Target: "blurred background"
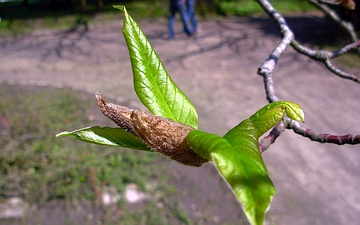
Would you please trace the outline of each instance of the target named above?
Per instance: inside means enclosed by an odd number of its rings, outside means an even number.
[[[1,33],[8,32],[14,34],[28,32],[33,29],[44,28],[64,28],[75,24],[88,23],[98,23],[103,20],[112,19],[118,14],[112,7],[113,4],[125,4],[128,10],[135,19],[144,18],[152,18],[168,16],[169,12],[169,1],[165,0],[147,1],[114,1],[98,0],[94,1],[84,0],[27,0],[23,1],[11,0],[2,0],[0,3],[0,15],[2,22],[0,23]],[[253,0],[196,0],[196,11],[197,15],[203,18],[208,18],[214,16],[251,16],[264,15],[262,10]],[[301,0],[290,0],[288,1],[274,0],[271,2],[279,12],[291,14],[314,10],[316,9],[309,1]],[[354,11],[347,10],[342,7],[332,7],[345,19],[352,22],[358,26],[360,22],[360,10],[358,6]],[[90,18],[97,14],[101,14],[101,21],[98,17],[95,21]],[[359,1],[354,1],[359,5]]]
[[[278,42],[280,35],[275,25],[255,2],[250,0],[196,0],[196,12],[199,22],[199,34],[191,40],[182,34],[181,22],[177,21],[178,40],[170,41],[166,39],[169,2],[165,0],[145,1],[28,0],[22,1],[0,1],[0,224],[247,224],[240,206],[213,166],[208,164],[200,168],[186,167],[159,155],[145,152],[94,145],[63,137],[55,138],[56,133],[91,126],[115,126],[98,109],[92,93],[99,91],[108,99],[118,104],[134,108],[143,108],[132,89],[131,69],[126,46],[121,34],[122,14],[111,6],[115,4],[125,5],[130,15],[139,22],[173,78],[194,103],[199,112],[200,128],[220,135],[267,103],[261,78],[256,75],[257,68]],[[360,219],[359,196],[357,192],[359,161],[358,146],[344,147],[315,143],[287,132],[264,156],[279,193],[267,219],[267,224],[354,224]],[[359,87],[332,75],[322,66],[289,49],[279,63],[277,81],[279,98],[300,103],[309,114],[308,124],[325,132],[359,132],[358,107]],[[351,41],[347,35],[306,0],[274,1],[273,6],[286,17],[297,38],[307,46],[317,49],[324,48],[333,50]],[[359,74],[359,58],[355,51],[336,61],[336,65],[343,69]],[[353,12],[340,7],[332,7],[343,19],[353,23],[358,31],[360,23],[359,7]]]

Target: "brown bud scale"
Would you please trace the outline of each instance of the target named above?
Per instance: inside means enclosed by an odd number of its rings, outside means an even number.
[[[106,102],[98,92],[96,96],[100,109],[102,113],[122,128],[140,138],[146,143],[155,151],[161,153],[170,158],[186,165],[199,166],[208,161],[199,155],[190,148],[186,140],[188,134],[193,128],[184,124],[176,122],[172,120],[152,115],[144,111],[134,110],[121,106]]]

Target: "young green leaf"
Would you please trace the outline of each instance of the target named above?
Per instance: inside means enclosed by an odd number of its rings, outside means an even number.
[[[57,134],[56,137],[61,136],[70,136],[80,140],[92,143],[103,145],[122,147],[146,151],[150,151],[150,147],[149,147],[139,138],[131,134],[120,128],[101,127],[96,126],[84,128],[70,132],[67,131]]]
[[[269,177],[264,163],[260,155],[250,149],[254,149],[259,152],[257,146],[257,139],[253,137],[254,133],[254,130],[250,129],[241,136],[242,146],[235,144],[234,146],[230,143],[226,139],[214,134],[210,134],[202,131],[196,130],[190,132],[187,139],[190,146],[194,151],[203,157],[214,161],[220,173],[229,184],[240,202],[242,203],[244,211],[252,225],[258,225],[263,224],[265,213],[269,206],[272,197],[276,192],[276,191]],[[241,126],[246,126],[245,124]]]
[[[234,191],[240,201],[244,205],[244,210],[249,220],[253,224],[263,224],[266,210],[269,208],[272,197],[276,194],[276,190],[271,181],[259,150],[258,147],[258,132],[252,123],[250,119],[246,119],[233,129],[228,132],[224,137],[233,147],[237,150],[233,160],[240,161],[245,171],[245,175],[246,179],[243,185],[238,181],[232,180],[228,181],[233,188]],[[234,185],[230,183],[234,181]]]
[[[138,24],[135,22],[127,12],[124,6],[113,6],[116,8],[124,12],[124,23],[122,31],[126,41],[129,51],[132,67],[134,79],[134,85],[136,93],[145,106],[155,115],[171,119],[178,122],[186,124],[196,129],[198,125],[198,119],[196,110],[190,101],[176,85],[170,77],[155,51]]]
[[[191,131],[188,135],[187,140],[189,145],[196,153],[209,160],[213,159],[220,173],[232,188],[237,198],[243,205],[245,214],[252,225],[263,224],[265,216],[265,213],[269,206],[272,198],[275,194],[276,190],[269,178],[267,170],[258,148],[258,139],[261,135],[279,122],[285,111],[290,118],[303,121],[304,119],[304,114],[301,108],[297,104],[288,102],[275,102],[264,107],[232,129],[222,138],[214,134],[210,134],[197,130]]]
[[[274,126],[280,121],[286,111],[287,116],[294,120],[298,120],[304,123],[304,113],[298,104],[290,102],[278,101],[279,102],[274,102],[267,105],[262,108],[250,117],[250,119],[256,129],[257,133],[257,138],[258,138]]]

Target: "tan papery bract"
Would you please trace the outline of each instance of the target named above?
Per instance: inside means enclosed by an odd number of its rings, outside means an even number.
[[[193,166],[199,166],[208,161],[199,155],[190,148],[186,140],[188,134],[193,128],[187,125],[173,121],[173,120],[152,115],[144,111],[136,110],[106,102],[104,98],[98,93],[96,93],[97,102],[103,114],[114,122],[123,129],[132,134],[142,139],[150,147],[155,151],[161,153],[166,156],[183,164]]]

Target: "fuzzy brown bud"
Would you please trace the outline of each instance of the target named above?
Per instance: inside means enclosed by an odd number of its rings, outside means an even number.
[[[186,140],[188,134],[193,128],[184,124],[176,122],[172,120],[152,115],[144,111],[136,110],[106,102],[100,94],[96,92],[96,98],[102,113],[122,128],[140,138],[150,147],[155,151],[161,153],[170,158],[186,165],[199,166],[208,161],[199,155],[190,148]]]

